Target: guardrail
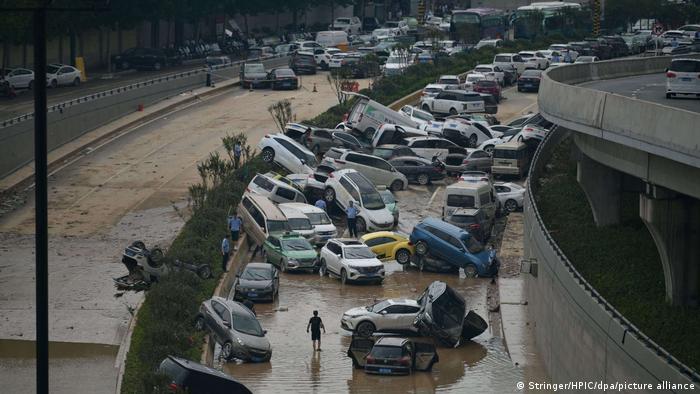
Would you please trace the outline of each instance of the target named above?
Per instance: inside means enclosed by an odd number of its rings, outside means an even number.
[[[138,110],[140,105],[146,106],[189,90],[205,86],[207,75],[210,71],[208,66],[202,68],[160,76],[152,79],[80,97],[57,104],[49,106],[47,111],[48,123],[48,149],[52,150],[90,131]],[[30,162],[33,158],[33,113],[29,113],[0,122],[0,177],[7,175],[16,169]],[[242,63],[249,62],[263,62],[269,67],[287,64],[288,56],[273,56],[271,57],[250,59],[211,67],[211,73],[213,82],[237,78]]]
[[[700,113],[693,112],[575,85],[587,81],[617,78],[662,72],[669,66],[672,56],[624,59],[582,64],[576,64],[553,68],[544,73],[540,87],[538,102],[540,111],[545,118],[554,123],[576,131],[621,144],[694,167],[700,167],[700,146],[697,135],[697,126],[700,122]],[[698,58],[699,54],[681,56],[685,58]],[[669,127],[673,127],[673,133],[669,133]]]
[[[540,214],[534,196],[537,191],[537,182],[552,151],[567,135],[568,131],[557,128],[549,132],[540,144],[534,156],[526,186],[527,192],[525,212],[526,216],[525,241],[527,257],[535,257],[540,267],[538,276],[542,277],[546,274],[544,268],[551,270],[553,279],[530,279],[538,282],[533,286],[561,286],[571,299],[557,299],[557,302],[568,302],[563,315],[570,312],[576,315],[570,324],[578,324],[579,336],[583,330],[583,337],[594,340],[594,344],[603,348],[599,350],[605,353],[604,376],[594,376],[608,382],[614,381],[615,375],[633,371],[645,371],[646,375],[653,376],[658,382],[667,381],[679,383],[678,379],[686,379],[690,382],[700,382],[700,374],[680,361],[646,335],[608,302],[576,269],[551,236]],[[564,359],[574,365],[579,365],[584,356],[567,349],[571,356],[562,355],[556,360],[561,363]],[[546,318],[535,316],[539,325],[553,325],[556,317],[567,317],[559,315]],[[615,351],[614,344],[626,355],[627,359],[619,359],[609,355]],[[537,303],[550,303],[554,301],[529,297],[532,308],[537,308]],[[607,338],[604,344],[597,343],[595,338],[601,331]],[[589,331],[591,321],[599,328],[598,334]],[[555,339],[548,338],[537,338],[539,345]],[[582,380],[580,376],[563,376],[562,379]],[[622,370],[616,370],[614,366],[608,365],[608,360],[618,366],[623,365]],[[538,290],[551,295],[555,290]],[[567,368],[560,365],[548,368],[560,368],[566,372]],[[550,369],[550,376],[557,382],[556,378]],[[587,349],[590,353],[595,353],[595,349]],[[556,257],[547,260],[546,255]]]

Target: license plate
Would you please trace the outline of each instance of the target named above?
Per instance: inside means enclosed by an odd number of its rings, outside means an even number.
[[[379,373],[382,374],[391,374],[391,369],[387,368],[379,368]]]
[[[533,85],[531,84],[526,84],[523,86],[528,87],[533,87]]]
[[[258,295],[254,292],[248,292],[247,295],[249,297],[255,297]]]
[[[692,78],[688,78],[684,77],[679,79],[681,79],[681,81],[686,82],[691,82],[692,80]]]

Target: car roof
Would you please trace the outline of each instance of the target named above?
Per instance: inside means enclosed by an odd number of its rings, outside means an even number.
[[[410,341],[409,339],[401,337],[390,337],[387,336],[379,338],[375,343],[374,346],[386,346],[401,347],[403,346]]]
[[[255,318],[255,316],[252,311],[242,304],[236,301],[217,296],[213,296],[210,300],[211,301],[213,300],[221,303],[228,307],[232,312],[234,311],[238,313],[248,314]],[[271,267],[271,264],[263,263],[249,263],[246,267],[256,264],[266,265]]]
[[[455,210],[452,215],[476,216],[480,211],[480,209],[478,208],[458,208],[460,209]]]
[[[299,149],[305,153],[312,154],[313,156],[313,153],[309,151],[306,147],[302,145],[298,142],[282,133],[277,133],[273,134],[267,134],[272,137],[285,139],[286,141],[290,142],[294,145]]]
[[[307,216],[300,210],[294,207],[278,205],[278,207],[282,212],[287,219],[294,218],[300,218],[307,219]]]
[[[425,164],[430,164],[433,162],[425,158],[418,156],[398,156],[393,158],[389,161],[400,160],[406,160],[417,161],[421,162]]]
[[[171,355],[166,356],[179,366],[187,370],[205,373],[211,375],[230,381],[237,382],[234,378],[220,371],[206,366],[197,362],[178,357]]]
[[[452,190],[457,189],[479,189],[485,187],[490,188],[487,182],[469,182],[462,180],[459,181],[454,183],[447,186],[446,189]],[[502,143],[498,146],[503,145]]]
[[[334,241],[340,244],[345,247],[366,247],[366,245],[362,242],[356,239],[346,238],[335,238]]]
[[[405,305],[416,306],[420,306],[420,305],[416,300],[408,298],[392,298],[390,299],[384,300],[388,302],[392,305]]]
[[[264,212],[268,219],[275,220],[286,220],[285,216],[282,213],[279,209],[270,199],[263,195],[253,192],[245,192],[243,196],[245,198],[249,198],[252,202],[260,207]]]
[[[497,182],[493,184],[496,186],[505,186],[514,188],[519,189],[524,189],[524,186],[522,186],[516,183],[510,182]]]
[[[445,78],[459,78],[459,76],[457,75],[442,75],[438,78],[440,79]]]
[[[288,203],[284,203],[278,204],[279,208],[284,206],[293,208],[298,210],[304,213],[317,213],[326,212],[320,208],[313,205],[299,202],[290,202]]]
[[[249,262],[244,269],[244,270],[248,268],[264,268],[270,270],[272,270],[273,266],[272,265],[268,263],[254,262]]]
[[[421,140],[443,140],[443,138],[430,136],[415,136],[413,137],[405,137],[404,140],[408,142],[411,142]]]
[[[360,237],[363,241],[367,239],[372,239],[382,237],[388,237],[401,236],[400,234],[390,231],[375,231],[377,232],[367,233]]]
[[[518,54],[515,53],[499,53],[494,56],[514,56]]]
[[[427,217],[417,224],[421,226],[427,225],[438,229],[460,238],[464,235],[469,235],[468,232],[460,228],[449,223],[443,221],[439,219],[431,217]]]

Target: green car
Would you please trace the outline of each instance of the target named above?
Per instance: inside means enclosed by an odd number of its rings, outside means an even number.
[[[295,270],[301,270],[318,272],[320,266],[317,252],[311,244],[302,236],[296,233],[288,233],[281,235],[272,235],[268,237],[263,246],[266,257],[266,261],[276,266],[283,272]]]
[[[382,190],[378,192],[381,196],[384,203],[387,208],[392,214],[394,218],[394,222],[393,226],[396,227],[399,221],[399,208],[393,194],[390,190]]]

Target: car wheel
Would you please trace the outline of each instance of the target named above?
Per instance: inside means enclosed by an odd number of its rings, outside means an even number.
[[[221,355],[227,361],[231,359],[233,354],[233,346],[231,342],[227,342],[222,346]]]
[[[164,254],[163,252],[160,248],[153,248],[152,250],[151,248],[149,255],[147,259],[148,265],[154,268],[162,267],[163,263]]]
[[[430,109],[430,108],[427,104],[423,104],[422,109],[422,110],[427,112],[431,112]]]
[[[55,79],[51,81],[50,85],[52,88],[56,88],[58,86],[57,79],[56,81]]]
[[[425,256],[428,252],[428,246],[426,242],[422,240],[421,240],[416,243],[415,248],[416,253],[420,256]]]
[[[492,145],[486,145],[483,150],[490,155],[491,155],[494,149],[494,146]]]
[[[154,63],[153,68],[156,72],[157,71],[161,70],[162,67],[160,62],[155,62],[157,63]]]
[[[376,328],[375,328],[374,324],[368,321],[364,321],[359,324],[358,325],[356,329],[357,334],[362,337],[368,337],[372,335]]]
[[[336,198],[336,194],[333,188],[329,187],[327,187],[324,192],[324,199],[327,203],[331,203],[334,202]]]
[[[211,278],[211,268],[207,265],[205,265],[199,268],[198,267],[197,273],[200,278],[205,280]]]
[[[476,266],[472,264],[470,264],[464,267],[465,276],[469,278],[473,278],[477,277],[478,273]]]
[[[402,265],[408,264],[410,261],[411,254],[410,253],[407,249],[400,249],[395,253],[395,257],[398,263]]]
[[[318,272],[321,277],[323,277],[327,275],[327,268],[326,261],[322,259],[321,262],[321,264]]]
[[[286,261],[282,260],[280,260],[280,268],[283,273],[286,273],[288,269],[288,266]]]
[[[450,115],[457,115],[457,110],[455,108],[451,108],[449,111]]]
[[[28,85],[28,90],[32,90],[33,88],[33,81],[30,81]]]
[[[362,234],[367,232],[367,226],[365,220],[362,218],[357,218],[356,225],[356,229],[358,234]]]
[[[198,316],[195,321],[195,329],[198,331],[203,331],[205,328],[205,322],[203,316]]]
[[[374,128],[370,127],[369,127],[365,130],[364,135],[365,139],[366,139],[369,141],[371,141],[374,135],[376,130]]]
[[[80,84],[80,78],[76,77],[73,82],[73,86],[79,86]]]
[[[341,271],[341,276],[340,274],[342,284],[346,284],[348,279],[347,278],[347,271],[343,268]]]
[[[429,183],[430,179],[428,175],[426,174],[420,174],[417,179],[417,182],[421,185],[426,185]]]
[[[478,138],[476,134],[472,134],[469,138],[468,140],[469,146],[474,148],[476,147],[478,142]]]
[[[505,209],[509,212],[515,212],[517,209],[518,205],[516,201],[511,199],[510,199],[505,202]]]
[[[403,189],[403,182],[400,180],[396,180],[392,182],[390,186],[390,190],[393,192],[399,191]]]
[[[130,245],[133,247],[135,247],[139,249],[144,250],[146,249],[145,243],[142,241],[135,241]]]
[[[267,163],[272,163],[274,159],[275,155],[275,153],[273,149],[268,147],[263,149],[262,154],[262,159]]]

